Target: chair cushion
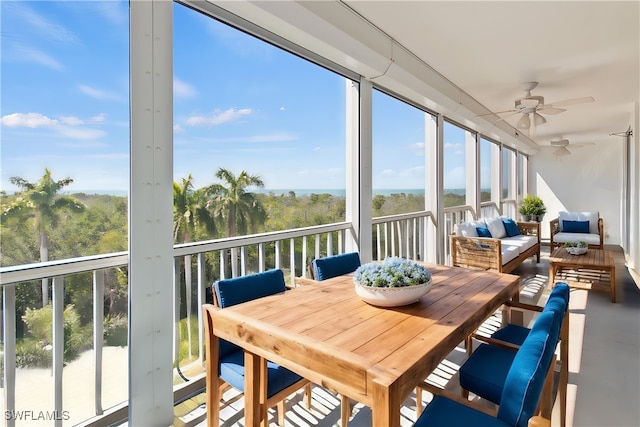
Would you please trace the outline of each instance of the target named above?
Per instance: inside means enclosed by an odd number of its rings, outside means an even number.
[[[562,220],[563,226],[563,232],[578,233],[589,233],[589,221],[580,221]]]
[[[459,381],[461,387],[474,393],[496,404],[500,402],[505,381],[510,368],[516,355],[517,351],[487,344],[481,344],[475,349],[471,355],[462,365],[459,370]]]
[[[520,252],[520,248],[517,246],[506,244],[501,244],[502,266],[506,264],[519,256]]]
[[[563,243],[577,241],[581,240],[586,242],[591,245],[600,245],[600,238],[599,234],[575,233],[563,232],[559,232],[553,236],[553,241],[559,243]]]
[[[521,234],[520,230],[517,224],[514,220],[507,218],[502,220],[506,233],[506,237],[512,237],[517,236]]]
[[[490,231],[487,227],[476,227],[477,236],[480,237],[491,238],[492,236],[491,232]]]
[[[226,356],[220,360],[220,378],[238,390],[244,391],[244,380],[245,376],[244,361],[244,353],[241,349]],[[268,377],[267,382],[267,399],[298,381],[302,379],[302,377],[289,370],[278,365],[272,362],[268,361],[267,366]]]
[[[275,269],[264,272],[257,273],[235,278],[220,280],[214,284],[217,298],[219,303],[222,308],[245,302],[259,298],[284,292],[286,288],[283,272],[279,269]]]
[[[460,403],[453,401],[442,396],[435,396],[427,406],[414,425],[414,427],[467,427],[472,426],[495,427],[508,427],[510,425],[499,419]]]
[[[568,307],[570,291],[569,286],[565,283],[560,282],[555,285],[551,292],[542,311],[553,311],[559,313],[560,317],[559,322],[555,326],[560,328]],[[531,330],[527,327],[511,324],[507,324],[492,334],[490,337],[518,345],[522,345]]]
[[[499,218],[491,218],[485,219],[485,221],[489,230],[494,238],[498,238],[500,239],[507,236],[507,233],[503,222],[503,218],[497,217]]]
[[[523,344],[517,352],[506,378],[498,412],[498,418],[511,425],[518,427],[527,427],[528,421],[535,413],[541,394],[547,371],[555,354],[555,349],[558,337],[555,333],[554,322],[557,315],[551,311],[547,311],[540,314]]]
[[[314,271],[315,280],[320,281],[355,271],[361,264],[358,252],[353,252],[322,258],[314,259],[312,263]]]
[[[255,299],[283,292],[286,290],[283,272],[279,269],[275,269],[264,272],[257,273],[235,278],[220,280],[216,282],[214,287],[219,305],[223,308]],[[219,356],[221,360],[230,354],[241,349],[234,344],[220,338],[219,343]]]
[[[503,327],[499,329],[490,336],[493,338],[507,342],[517,345],[522,345],[529,333],[530,329],[526,327],[518,325],[512,324],[508,324]]]
[[[457,236],[466,237],[478,237],[478,234],[476,230],[476,225],[472,223],[468,222],[463,222],[456,225],[456,234]]]
[[[519,252],[522,253],[534,246],[538,243],[538,239],[536,236],[522,235],[517,235],[510,237],[506,237],[502,239],[502,244],[505,244],[519,247]]]
[[[566,211],[561,211],[558,213],[559,227],[561,232],[568,231],[563,228],[563,220],[580,221],[589,221],[589,233],[594,234],[599,234],[599,229],[598,225],[599,213],[597,212],[588,212]]]

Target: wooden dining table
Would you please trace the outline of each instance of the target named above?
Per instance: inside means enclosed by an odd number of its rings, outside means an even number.
[[[450,352],[508,300],[518,300],[520,276],[438,265],[424,264],[432,274],[432,289],[417,302],[397,308],[382,308],[365,303],[355,294],[352,274],[337,277],[270,296],[211,312],[214,336],[234,343],[245,349],[245,426],[260,425],[260,394],[265,386],[260,381],[265,360],[273,361],[295,372],[314,383],[342,394],[371,407],[373,426],[399,426],[401,404]],[[208,402],[219,402],[217,387],[211,387]]]

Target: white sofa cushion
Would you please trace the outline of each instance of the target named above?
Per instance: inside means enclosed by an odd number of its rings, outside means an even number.
[[[598,225],[599,213],[597,212],[588,212],[566,211],[561,211],[558,213],[559,227],[560,232],[564,232],[563,225],[563,220],[576,221],[589,221],[589,234],[599,234],[599,229]],[[554,235],[554,242],[556,239]]]
[[[502,265],[504,265],[516,258],[520,255],[520,249],[518,246],[510,245],[502,243],[501,246],[502,261]]]
[[[525,235],[518,235],[511,237],[506,237],[502,239],[503,245],[508,245],[517,246],[519,249],[519,253],[522,253],[534,246],[539,242],[537,236]]]
[[[501,239],[507,235],[505,227],[501,217],[496,218],[489,218],[485,219],[487,226],[493,238]]]
[[[554,235],[553,238],[554,243],[562,243],[578,241],[584,241],[588,244],[593,245],[600,245],[600,238],[599,234],[585,233],[575,233],[561,232]]]
[[[480,220],[479,221],[467,222],[462,222],[456,225],[456,235],[464,237],[479,237],[476,229],[478,227],[486,227],[485,221]]]

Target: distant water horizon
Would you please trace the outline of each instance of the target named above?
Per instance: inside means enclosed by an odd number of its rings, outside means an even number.
[[[328,194],[335,196],[346,197],[346,189],[253,189],[252,192],[263,194],[286,195],[292,192],[297,196],[308,196],[312,194]],[[389,196],[393,194],[403,194],[418,196],[424,196],[424,189],[374,189],[372,194],[377,195]],[[74,190],[65,192],[67,194],[105,195],[108,195],[124,197],[128,196],[128,190]],[[461,195],[465,194],[465,189],[444,189],[444,193],[451,193]],[[485,192],[490,190],[481,190]]]

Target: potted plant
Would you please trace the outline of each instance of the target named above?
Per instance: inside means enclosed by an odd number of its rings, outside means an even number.
[[[361,297],[364,301],[377,306],[391,307],[409,304],[418,300],[431,289],[431,273],[421,264],[407,259],[396,257],[389,257],[381,262],[374,262],[363,264],[355,271],[354,280],[356,294]]]
[[[541,198],[537,196],[527,195],[521,200],[521,204],[519,210],[523,221],[535,221],[539,222],[542,221],[542,218],[546,212],[546,208]]]
[[[580,255],[585,254],[588,250],[588,245],[586,241],[581,240],[579,241],[573,241],[564,243],[564,246],[567,252],[573,255]]]

